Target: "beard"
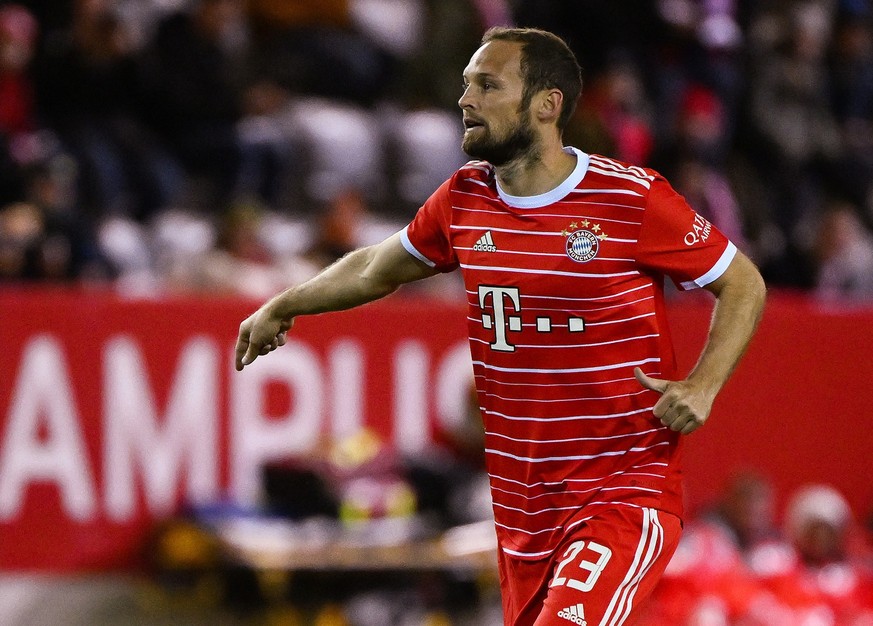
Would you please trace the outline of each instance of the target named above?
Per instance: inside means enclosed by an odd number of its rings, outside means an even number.
[[[462,143],[462,148],[466,154],[475,159],[487,161],[495,166],[502,166],[529,152],[534,144],[535,138],[533,127],[529,119],[522,117],[518,121],[504,137],[494,137],[486,126],[480,127],[482,131],[477,139],[465,133]]]

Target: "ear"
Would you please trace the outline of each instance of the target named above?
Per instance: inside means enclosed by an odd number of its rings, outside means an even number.
[[[542,90],[535,99],[538,103],[536,110],[537,119],[544,123],[556,123],[560,115],[563,103],[563,93],[558,89]]]

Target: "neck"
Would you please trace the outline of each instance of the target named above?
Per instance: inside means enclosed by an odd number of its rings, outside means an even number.
[[[561,184],[575,169],[577,160],[575,156],[564,151],[559,140],[546,145],[540,143],[534,146],[524,155],[501,166],[495,167],[495,174],[503,190],[510,195],[519,196],[533,196],[547,192]]]

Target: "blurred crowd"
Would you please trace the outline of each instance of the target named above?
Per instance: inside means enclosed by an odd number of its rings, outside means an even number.
[[[680,544],[638,623],[645,626],[870,626],[873,622],[873,526],[855,514],[842,492],[826,482],[806,484],[781,494],[766,475],[747,469],[730,476],[712,503],[688,517]],[[277,462],[265,468],[261,514],[273,525],[253,526],[251,512],[245,515],[245,533],[258,535],[257,544],[267,544],[276,534],[276,519],[289,520],[301,546],[333,540],[335,553],[342,554],[342,545],[385,545],[400,548],[413,537],[441,536],[466,552],[481,551],[488,555],[495,550],[488,483],[474,435],[458,430],[423,458],[401,459],[387,450],[373,434],[365,431],[343,441],[313,462]],[[393,579],[391,570],[326,567],[326,571],[295,571],[293,587],[287,579],[281,588],[256,585],[257,559],[228,570],[214,546],[234,528],[226,514],[206,509],[189,521],[178,520],[162,526],[150,548],[157,580],[187,589],[211,576],[220,602],[249,614],[266,610],[281,615],[287,624],[313,623],[334,626],[380,626],[387,623],[411,626],[496,626],[502,622],[496,579],[431,568],[412,548],[407,557],[420,562]],[[179,537],[193,534],[197,540],[180,542]],[[441,455],[448,452],[456,462],[447,462]],[[287,554],[287,548],[276,548],[277,554]]]
[[[261,297],[313,273],[352,248],[379,240],[405,224],[422,201],[465,159],[460,149],[460,73],[486,27],[498,24],[544,27],[566,37],[583,64],[584,95],[564,138],[567,144],[661,170],[698,211],[720,227],[759,264],[769,285],[814,292],[824,298],[873,299],[873,7],[872,0],[630,0],[621,3],[569,0],[37,0],[0,3],[0,282],[98,283],[141,295],[210,291]]]
[[[740,472],[727,483],[720,502],[687,523],[679,546],[641,622],[649,626],[861,626],[873,624],[873,547],[871,529],[855,517],[846,499],[837,489],[825,483],[803,485],[790,494],[777,494],[768,479],[754,472]],[[779,501],[786,500],[780,511]]]

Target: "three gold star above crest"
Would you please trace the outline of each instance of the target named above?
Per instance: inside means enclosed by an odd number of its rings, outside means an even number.
[[[589,220],[586,219],[581,222],[581,227],[585,229],[589,229],[594,233],[596,233],[597,238],[601,240],[607,239],[606,233],[602,231],[601,226],[597,223],[592,224]],[[562,236],[566,237],[579,228],[580,223],[574,221],[569,224],[569,230],[564,228],[561,232]]]

